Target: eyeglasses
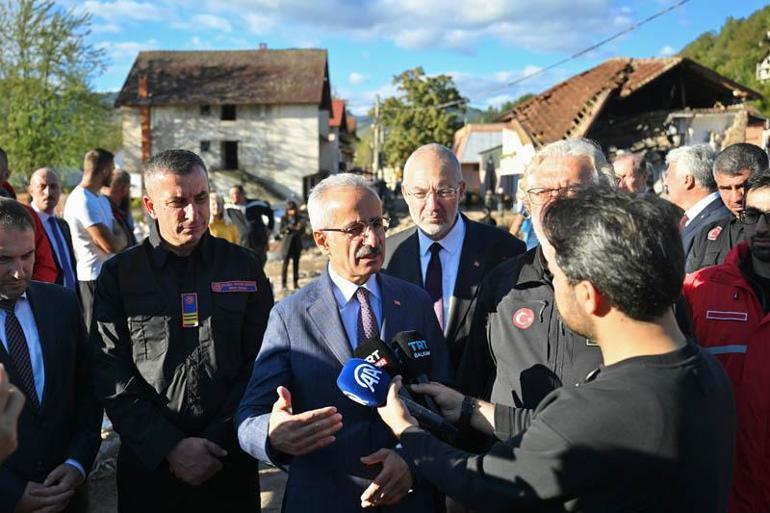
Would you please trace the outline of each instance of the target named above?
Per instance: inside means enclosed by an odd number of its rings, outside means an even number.
[[[533,188],[526,191],[530,200],[534,204],[541,205],[546,203],[550,198],[558,196],[564,196],[571,197],[583,187],[579,185],[570,185],[570,186],[559,188]]]
[[[370,229],[379,234],[384,233],[388,228],[390,223],[390,219],[386,217],[379,217],[368,222],[355,222],[345,228],[326,228],[318,230],[320,231],[326,231],[339,232],[343,233],[352,239],[360,238],[364,236],[367,230]]]
[[[411,191],[404,191],[405,194],[420,200],[426,199],[431,192],[435,193],[438,198],[443,199],[447,199],[454,198],[457,194],[459,190],[459,187],[451,187],[447,186],[436,189],[430,189],[426,190],[422,189],[415,189]]]
[[[760,210],[753,208],[749,208],[739,213],[739,221],[743,224],[748,225],[752,225],[757,223],[762,216],[764,216],[766,224],[770,224],[770,212],[761,212]]]

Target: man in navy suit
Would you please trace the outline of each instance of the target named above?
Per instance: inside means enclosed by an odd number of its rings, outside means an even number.
[[[15,200],[0,198],[0,361],[7,370],[11,381],[22,390],[27,399],[20,416],[18,427],[18,448],[0,467],[0,511],[22,513],[46,511],[84,512],[87,508],[87,495],[83,485],[99,448],[102,411],[93,392],[92,356],[79,306],[74,293],[59,286],[31,281],[35,250],[35,224],[27,209]]]
[[[57,272],[56,283],[78,293],[75,259],[69,227],[66,221],[56,216],[55,211],[61,195],[61,188],[59,176],[51,168],[40,168],[31,175],[28,189],[31,199],[31,206],[40,220],[53,251]]]
[[[719,219],[730,215],[729,211],[721,200],[713,174],[714,152],[709,145],[702,144],[690,146],[684,146],[673,150],[668,153],[666,160],[668,166],[665,177],[664,186],[668,199],[683,210],[684,214],[680,220],[680,227],[685,254],[689,253],[696,234],[706,225]]]
[[[413,481],[411,470],[397,452],[396,441],[374,411],[351,401],[336,386],[337,376],[359,342],[376,336],[387,342],[399,331],[416,330],[424,335],[432,348],[432,380],[447,381],[451,376],[448,353],[427,292],[416,285],[379,273],[383,260],[387,220],[382,217],[382,201],[360,176],[339,173],[322,181],[313,189],[307,205],[316,245],[329,257],[329,267],[322,276],[273,308],[249,384],[235,418],[241,448],[264,462],[279,466],[291,465],[282,508],[285,513],[316,512],[354,513],[366,506],[376,506],[384,512],[422,512],[434,510],[433,490]]]

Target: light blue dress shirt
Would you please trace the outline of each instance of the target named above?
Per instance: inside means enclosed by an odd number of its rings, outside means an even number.
[[[358,342],[357,327],[360,305],[354,294],[360,286],[343,278],[329,265],[328,271],[333,284],[333,291],[342,323],[351,346],[354,350]],[[379,327],[381,338],[382,322],[382,296],[374,273],[362,286],[370,292],[369,299]]]

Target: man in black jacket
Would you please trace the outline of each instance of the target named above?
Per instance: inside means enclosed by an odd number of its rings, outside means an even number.
[[[235,185],[230,189],[229,194],[233,207],[228,208],[228,212],[238,232],[239,244],[255,252],[263,267],[267,259],[267,250],[270,234],[274,227],[273,211],[268,202],[254,199],[247,199],[242,185]],[[263,216],[268,218],[268,222],[265,226]]]
[[[434,306],[447,342],[453,369],[457,372],[470,331],[477,290],[484,276],[499,263],[524,252],[525,244],[506,232],[492,226],[472,221],[459,212],[459,199],[464,196],[465,186],[458,160],[448,148],[437,144],[428,144],[417,149],[409,158],[404,166],[402,190],[412,218],[416,226],[388,237],[386,245],[385,272],[425,288],[434,295]]]
[[[148,194],[143,199],[145,207],[155,221],[148,239],[107,261],[97,283],[92,342],[97,350],[96,389],[122,442],[118,460],[118,505],[120,513],[186,511],[259,512],[260,503],[257,463],[239,449],[232,417],[249,380],[273,302],[270,286],[253,253],[209,234],[207,229],[209,218],[209,186],[205,165],[196,154],[182,150],[169,150],[151,157],[143,171]]]
[[[556,303],[567,327],[598,345],[604,363],[577,386],[562,387],[547,395],[534,412],[474,400],[437,383],[412,386],[412,392],[431,394],[447,419],[498,439],[488,452],[478,455],[454,449],[419,427],[399,398],[400,380],[391,385],[386,405],[378,412],[401,442],[403,455],[416,466],[417,473],[466,506],[483,512],[514,511],[636,512],[689,511],[716,513],[727,511],[735,441],[735,409],[728,377],[716,359],[680,333],[672,308],[681,292],[684,275],[684,255],[676,218],[661,198],[642,198],[605,187],[580,190],[574,196],[557,199],[544,214],[541,239],[553,279]]]
[[[8,372],[11,381],[24,392],[27,399],[19,419],[18,430],[18,448],[0,467],[0,511],[26,513],[49,508],[53,511],[84,512],[87,508],[87,491],[82,487],[99,449],[102,411],[93,392],[92,379],[92,356],[75,292],[62,287],[31,281],[34,258],[34,224],[30,214],[20,203],[10,199],[0,199],[0,361]]]
[[[731,215],[705,225],[695,237],[686,261],[686,272],[691,273],[705,267],[722,263],[726,256],[735,245],[744,240],[743,225],[737,220],[743,205],[745,183],[754,175],[768,172],[768,157],[764,150],[752,144],[746,143],[737,143],[722,150],[715,158],[713,172],[719,194]]]

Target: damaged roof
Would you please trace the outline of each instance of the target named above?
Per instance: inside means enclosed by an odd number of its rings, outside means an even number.
[[[135,106],[223,104],[316,104],[327,110],[331,110],[331,99],[326,50],[318,49],[294,49],[280,50],[261,49],[257,50],[215,51],[145,51],[139,53],[115,102],[116,106]]]
[[[648,90],[650,85],[679,70],[686,76],[696,76],[700,82],[700,104],[707,100],[713,103],[730,99],[737,101],[762,98],[760,94],[717,73],[687,58],[673,57],[645,59],[614,58],[564,81],[523,103],[501,116],[501,121],[517,120],[538,146],[564,138],[585,136],[601,113],[611,102],[631,104],[635,96],[645,96],[639,92]],[[671,101],[663,95],[652,95],[645,99],[648,103]],[[686,104],[688,100],[683,91],[677,91],[676,101]],[[656,110],[669,107],[666,105],[658,105],[648,110]],[[704,100],[705,90],[714,97]]]

